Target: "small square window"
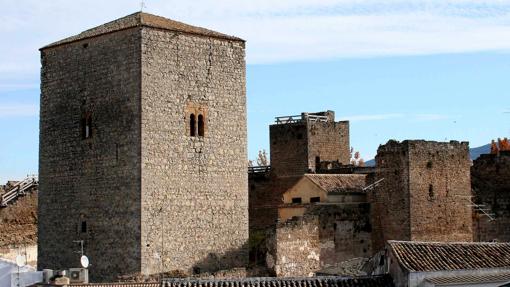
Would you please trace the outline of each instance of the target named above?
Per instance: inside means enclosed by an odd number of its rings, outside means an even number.
[[[297,198],[292,198],[292,203],[297,204],[302,203],[302,201],[301,197],[295,197]]]
[[[315,203],[320,202],[320,197],[311,197],[310,199],[310,203]]]

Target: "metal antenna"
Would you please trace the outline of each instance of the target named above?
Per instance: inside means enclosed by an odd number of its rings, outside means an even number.
[[[143,9],[146,8],[147,8],[145,4],[145,1],[143,0],[140,2],[140,12],[143,12]]]

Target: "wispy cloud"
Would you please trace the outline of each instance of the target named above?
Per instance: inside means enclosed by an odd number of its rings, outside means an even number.
[[[452,119],[460,117],[456,115],[436,114],[415,114],[393,113],[389,113],[387,114],[367,114],[346,116],[341,118],[340,120],[348,120],[353,122],[368,121],[379,121],[384,120],[403,119],[415,121],[432,121],[447,120]]]
[[[34,116],[38,116],[39,114],[39,109],[37,106],[33,105],[1,105],[0,108],[0,118],[11,117],[19,117]]]
[[[339,119],[342,120],[348,120],[353,122],[366,121],[372,121],[387,120],[391,119],[402,118],[406,116],[403,114],[399,114],[395,113],[397,114],[368,114],[358,115],[346,116]]]
[[[207,0],[184,1],[169,0],[165,1],[146,1],[148,12],[242,37],[247,40],[247,60],[249,64],[315,60],[355,57],[373,57],[393,55],[417,55],[441,53],[458,53],[482,51],[510,51],[510,2],[493,0],[445,0],[441,1],[423,0],[412,1],[404,0],[264,0],[252,1],[222,0],[217,1]],[[38,47],[139,10],[139,0],[120,0],[102,1],[96,0],[56,1],[22,0],[8,2],[2,7],[0,35],[8,44],[0,46],[0,71],[1,75],[16,74],[25,81],[38,81],[32,76],[27,78],[26,73],[37,74],[39,65]]]

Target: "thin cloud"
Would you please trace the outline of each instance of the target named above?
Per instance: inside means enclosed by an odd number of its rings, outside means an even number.
[[[355,115],[342,117],[340,120],[346,120],[354,122],[367,121],[372,121],[387,120],[401,118],[405,117],[405,115],[403,114],[365,114],[363,115]]]
[[[39,114],[39,109],[37,106],[33,105],[4,105],[0,106],[0,117],[21,117],[34,116],[38,116]]]
[[[447,120],[460,117],[459,116],[455,116],[443,114],[414,114],[392,113],[387,114],[367,114],[346,116],[341,118],[341,120],[348,120],[352,122],[370,121],[391,120],[396,119],[400,119],[404,118],[408,120],[423,121],[432,121]]]

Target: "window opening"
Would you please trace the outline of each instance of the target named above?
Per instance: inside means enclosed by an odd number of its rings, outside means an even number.
[[[204,129],[205,131],[204,124],[204,116],[200,114],[198,116],[198,136],[199,136],[203,137],[204,135]]]

